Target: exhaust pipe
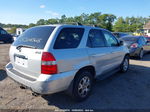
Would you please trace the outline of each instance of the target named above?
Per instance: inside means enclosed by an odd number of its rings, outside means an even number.
[[[27,89],[27,87],[22,85],[19,87],[22,89]]]

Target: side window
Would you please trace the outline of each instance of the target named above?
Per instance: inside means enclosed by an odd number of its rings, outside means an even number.
[[[7,34],[7,32],[3,30],[1,30],[1,34]]]
[[[99,30],[93,29],[91,30],[90,31],[88,37],[87,46],[90,47],[94,47],[92,48],[99,47],[105,47],[106,46],[104,36],[102,32]]]
[[[103,31],[104,35],[105,38],[107,42],[107,46],[111,47],[116,46],[118,46],[118,42],[116,38],[110,33],[106,31]]]
[[[84,33],[84,29],[82,28],[65,28],[61,30],[56,40],[54,45],[54,49],[64,49],[77,48],[80,43],[81,40]]]

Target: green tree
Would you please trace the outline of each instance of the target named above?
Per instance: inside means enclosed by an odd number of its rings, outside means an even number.
[[[57,19],[48,19],[46,22],[46,24],[58,24],[59,22],[59,20]]]
[[[113,27],[113,22],[115,21],[116,17],[115,15],[109,14],[102,14],[101,17],[100,15],[98,20],[100,20],[98,22],[99,26],[108,30],[112,31]]]
[[[125,20],[121,17],[119,17],[115,24],[113,28],[114,31],[119,32],[125,32],[125,25],[126,27]]]
[[[32,23],[30,23],[28,27],[28,28],[36,26],[36,24]]]
[[[40,19],[39,22],[38,20],[36,24],[39,25],[45,25],[45,20],[44,19]]]
[[[60,21],[58,22],[62,23],[66,23],[67,21],[67,19],[66,15],[62,15]]]
[[[8,30],[9,33],[14,34],[16,33],[16,27],[12,27],[11,30]]]

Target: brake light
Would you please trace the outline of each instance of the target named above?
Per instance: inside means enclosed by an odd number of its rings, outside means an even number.
[[[57,74],[57,66],[55,57],[50,53],[48,52],[43,52],[42,56],[41,69],[41,73],[44,74]]]
[[[135,43],[131,45],[131,48],[137,48],[139,46],[137,45],[139,44]]]

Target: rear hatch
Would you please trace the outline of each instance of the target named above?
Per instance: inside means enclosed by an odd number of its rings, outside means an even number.
[[[130,49],[130,46],[134,43],[136,42],[128,41],[124,41],[124,45]]]
[[[12,45],[10,51],[10,59],[14,69],[15,70],[23,74],[33,78],[37,78],[41,73],[41,61],[42,53],[47,42],[55,27],[49,26],[40,26],[38,27],[34,27],[27,30],[21,35],[18,38]]]
[[[121,40],[125,43],[123,44],[130,49],[131,45],[135,43],[137,43],[138,39],[134,37],[124,37],[119,39]]]

